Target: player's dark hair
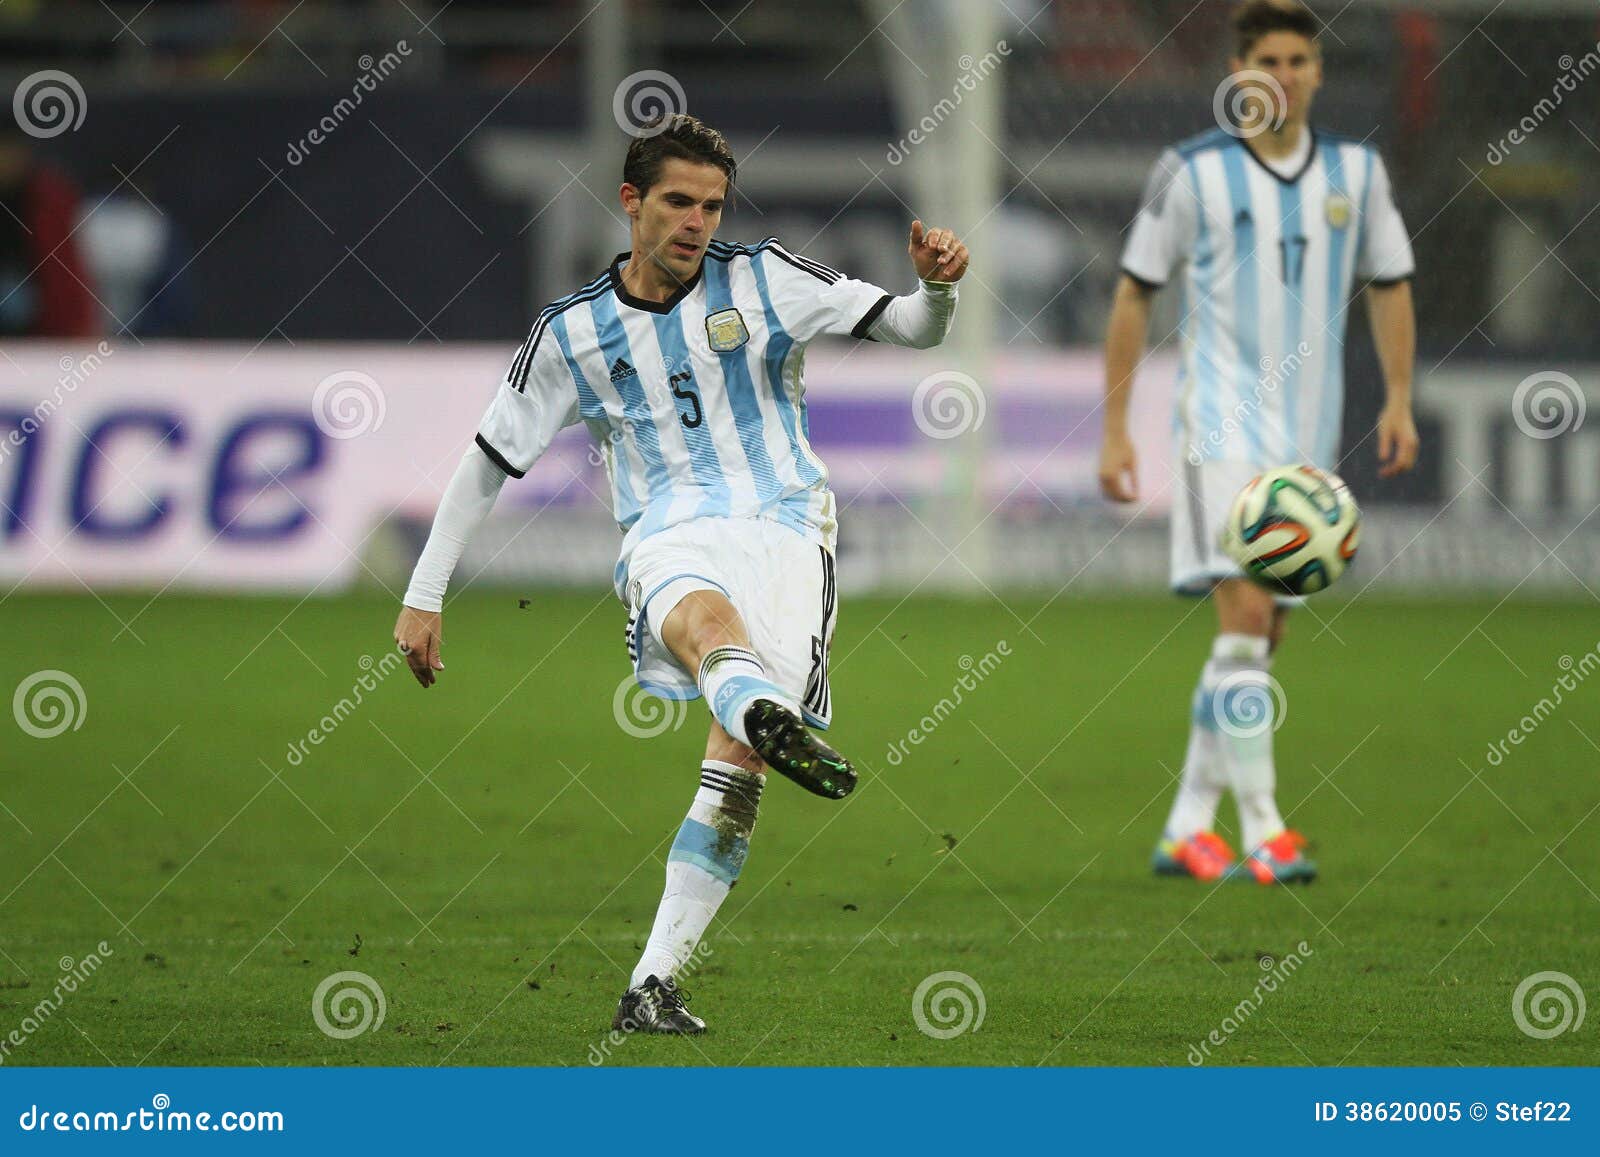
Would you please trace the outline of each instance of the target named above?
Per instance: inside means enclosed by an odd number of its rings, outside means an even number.
[[[1235,55],[1242,60],[1262,38],[1273,32],[1285,31],[1300,34],[1315,43],[1319,29],[1317,19],[1307,6],[1299,0],[1245,0],[1235,11],[1231,21],[1235,39]]]
[[[658,181],[665,160],[674,157],[721,168],[726,173],[730,201],[735,181],[737,165],[729,144],[721,133],[688,114],[676,113],[655,120],[643,126],[628,150],[624,163],[623,180],[637,188],[643,196]]]

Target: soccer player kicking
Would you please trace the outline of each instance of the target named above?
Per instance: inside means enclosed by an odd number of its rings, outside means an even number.
[[[1253,114],[1231,131],[1214,130],[1167,149],[1154,169],[1126,245],[1106,340],[1107,388],[1099,477],[1103,493],[1119,502],[1138,499],[1135,452],[1126,426],[1130,391],[1147,336],[1153,296],[1183,264],[1184,303],[1176,413],[1180,447],[1171,531],[1171,584],[1177,593],[1213,597],[1220,628],[1193,697],[1191,728],[1177,796],[1152,860],[1156,873],[1261,882],[1310,881],[1316,873],[1300,834],[1286,827],[1275,800],[1270,656],[1282,638],[1290,598],[1277,597],[1246,579],[1218,547],[1219,534],[1233,498],[1248,480],[1265,468],[1302,461],[1331,470],[1337,463],[1343,395],[1343,340],[1351,287],[1363,283],[1387,392],[1376,426],[1382,478],[1412,468],[1419,448],[1410,404],[1414,335],[1411,246],[1383,164],[1373,146],[1310,127],[1307,114],[1323,76],[1315,16],[1297,0],[1247,0],[1234,12],[1235,54],[1229,65],[1246,85],[1244,104]],[[1212,828],[1221,794],[1231,787],[1239,807],[1242,861]],[[1266,705],[1267,720],[1236,718],[1241,704]]]
[[[627,642],[640,686],[674,701],[704,696],[713,716],[697,793],[667,858],[666,885],[648,943],[617,1009],[614,1029],[696,1034],[705,1028],[675,981],[743,867],[768,768],[826,799],[842,799],[857,783],[851,764],[811,732],[829,725],[828,650],[835,622],[835,502],[825,468],[809,443],[801,363],[807,342],[826,333],[919,348],[937,346],[948,332],[969,254],[950,231],[911,223],[909,253],[921,286],[898,298],[767,240],[751,246],[713,240],[733,188],[737,166],[724,136],[685,114],[653,124],[627,151],[619,200],[630,221],[631,247],[587,285],[544,308],[515,356],[441,503],[393,633],[423,688],[440,672],[441,608],[449,576],[507,477],[522,478],[562,428],[583,420],[604,455],[616,520],[625,532],[613,584],[629,611]]]

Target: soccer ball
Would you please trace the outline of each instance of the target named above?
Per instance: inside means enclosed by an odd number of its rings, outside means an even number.
[[[1335,474],[1304,464],[1269,469],[1246,484],[1233,501],[1221,538],[1222,549],[1253,580],[1282,594],[1304,595],[1324,590],[1340,577],[1355,555],[1362,516],[1345,482]]]

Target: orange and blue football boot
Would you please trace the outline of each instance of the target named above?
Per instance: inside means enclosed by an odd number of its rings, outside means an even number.
[[[1220,880],[1237,866],[1237,858],[1224,839],[1213,832],[1200,832],[1181,841],[1163,840],[1158,843],[1152,858],[1152,869],[1156,875],[1185,876],[1205,882]]]
[[[1263,843],[1241,861],[1230,868],[1228,874],[1230,880],[1268,885],[1276,883],[1309,883],[1317,877],[1317,865],[1303,854],[1308,842],[1299,832],[1287,829]]]

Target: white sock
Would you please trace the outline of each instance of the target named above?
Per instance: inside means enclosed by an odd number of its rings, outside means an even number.
[[[707,759],[702,765],[701,786],[668,855],[665,888],[647,945],[630,978],[630,988],[653,974],[661,979],[678,976],[694,958],[699,942],[742,869],[766,777],[725,762]]]
[[[1215,732],[1209,725],[1209,697],[1202,686],[1197,686],[1192,700],[1191,727],[1179,787],[1163,832],[1163,840],[1181,842],[1196,834],[1214,829],[1216,811],[1228,783],[1218,750]]]
[[[1234,634],[1219,634],[1202,680],[1210,696],[1210,715],[1225,774],[1238,803],[1241,827],[1241,850],[1247,854],[1285,828],[1275,801],[1275,770],[1273,758],[1273,734],[1277,719],[1276,693],[1268,673],[1270,665],[1268,640],[1263,637]]]
[[[717,721],[730,736],[747,746],[751,743],[743,722],[744,713],[756,699],[768,699],[783,704],[798,713],[796,703],[768,679],[759,657],[750,648],[731,645],[715,647],[703,657],[698,676],[699,687]]]

